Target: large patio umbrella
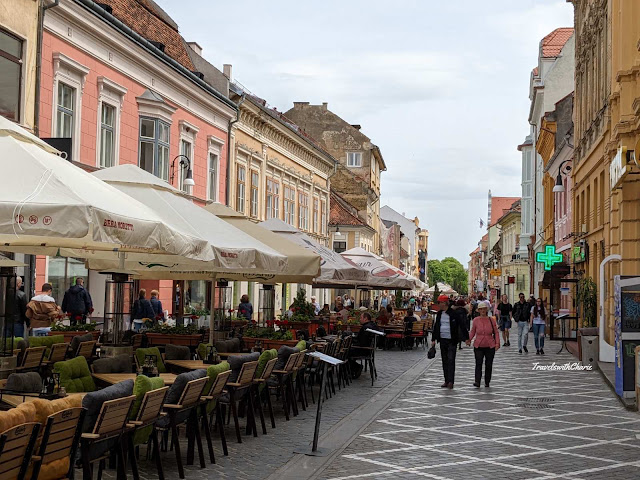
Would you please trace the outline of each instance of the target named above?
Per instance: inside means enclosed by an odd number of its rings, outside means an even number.
[[[360,247],[356,247],[341,253],[342,256],[368,272],[369,276],[367,286],[388,289],[398,289],[411,290],[417,287],[408,274],[386,262],[380,257]]]
[[[20,127],[0,116],[0,160],[2,167],[0,182],[0,249],[31,254],[62,255],[84,257],[84,253],[102,251],[115,258],[119,253],[129,251],[171,254],[204,261],[214,260],[214,253],[205,249],[206,242],[197,235],[172,228],[148,207],[72,164],[54,153],[55,149]]]
[[[175,278],[194,278],[198,275],[206,275],[214,272],[223,273],[246,273],[275,274],[283,272],[287,267],[287,257],[187,199],[184,194],[164,181],[134,165],[121,165],[94,172],[94,176],[102,180],[111,186],[145,204],[167,225],[176,230],[195,237],[205,244],[204,248],[211,254],[212,259],[205,262],[192,260],[188,258],[163,255],[148,255],[133,253],[126,254],[124,260],[116,263],[99,253],[89,258],[89,267],[98,270],[108,270],[114,268],[122,268],[144,278],[170,279]]]
[[[312,284],[319,286],[333,287],[344,286],[355,286],[366,282],[368,278],[367,272],[360,268],[355,264],[334,251],[322,245],[304,233],[278,219],[271,219],[259,224],[261,226],[277,234],[281,237],[305,248],[315,253],[321,257],[320,274]]]

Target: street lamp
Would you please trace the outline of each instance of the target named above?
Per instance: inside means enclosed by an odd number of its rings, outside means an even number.
[[[572,161],[570,159],[562,162],[559,167],[558,174],[556,180],[555,186],[553,188],[553,193],[565,193],[565,188],[562,179],[563,173],[566,177],[571,170],[571,165],[567,165],[563,171],[563,165]]]
[[[176,156],[173,160],[171,164],[171,175],[170,182],[172,185],[175,177],[175,163],[178,158],[180,158],[179,164],[180,168],[187,169],[186,175],[183,181],[183,186],[195,186],[195,182],[193,179],[191,165],[190,160],[185,154],[181,154]]]

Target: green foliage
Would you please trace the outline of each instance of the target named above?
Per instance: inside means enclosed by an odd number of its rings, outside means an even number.
[[[150,333],[175,334],[196,334],[201,333],[198,328],[196,324],[170,326],[166,324],[159,324],[147,329],[145,332]]]
[[[597,288],[596,284],[591,277],[586,277],[578,280],[577,291],[577,298],[580,315],[582,318],[582,327],[594,327],[598,324],[596,323],[597,313]]]
[[[297,293],[296,297],[293,301],[292,309],[293,315],[292,321],[301,321],[299,322],[309,321],[314,318],[315,314],[315,309],[312,303],[306,301],[306,291],[303,289],[299,289]]]
[[[395,308],[399,309],[402,308],[403,300],[403,291],[401,290],[396,290],[395,293]]]
[[[72,325],[66,326],[61,322],[57,322],[51,325],[51,331],[61,332],[90,331],[95,331],[97,324],[95,323],[91,323]]]
[[[290,330],[276,330],[272,327],[256,327],[252,326],[245,330],[243,336],[250,338],[259,338],[275,340],[293,340],[293,332]]]
[[[466,295],[468,292],[467,278],[468,279],[467,273],[464,267],[459,261],[452,257],[447,257],[442,260],[428,260],[428,276],[430,284],[445,283],[449,285],[461,295]]]
[[[197,308],[193,306],[187,306],[184,311],[185,316],[186,315],[192,315],[200,317],[210,315],[210,311],[206,307],[198,308]]]

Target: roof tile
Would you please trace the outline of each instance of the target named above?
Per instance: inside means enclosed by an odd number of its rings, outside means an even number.
[[[332,191],[331,196],[330,213],[329,224],[334,225],[367,226],[366,223],[350,212],[342,203],[347,201],[339,198]]]
[[[568,40],[574,34],[574,29],[569,27],[557,28],[541,40],[542,56],[545,58],[557,57]]]
[[[503,216],[505,210],[509,210],[515,201],[520,200],[520,197],[491,197],[491,226],[495,225],[499,219]]]

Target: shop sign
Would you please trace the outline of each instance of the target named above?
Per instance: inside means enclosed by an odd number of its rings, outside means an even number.
[[[499,269],[492,269],[489,271],[489,275],[492,276],[497,277],[495,276],[500,276],[502,275],[502,271]]]
[[[618,188],[620,184],[624,179],[624,178],[629,172],[629,167],[627,164],[627,147],[619,147],[616,154],[612,160],[610,166],[610,186],[611,190]],[[631,155],[635,154],[632,150]]]
[[[544,264],[545,271],[550,271],[553,265],[562,262],[563,258],[562,254],[557,253],[556,250],[555,245],[545,245],[545,252],[538,252],[536,255],[536,262]]]

